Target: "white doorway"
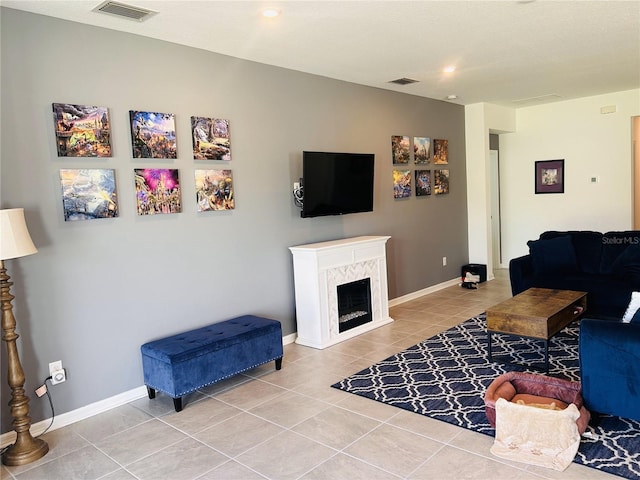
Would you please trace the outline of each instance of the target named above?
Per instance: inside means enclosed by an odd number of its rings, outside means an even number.
[[[491,215],[491,227],[492,263],[493,269],[497,269],[501,268],[502,261],[501,248],[500,202],[500,184],[499,161],[499,150],[490,150],[490,173]]]

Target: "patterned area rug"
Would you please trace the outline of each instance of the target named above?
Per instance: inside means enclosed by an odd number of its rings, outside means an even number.
[[[486,389],[493,379],[505,372],[515,370],[537,372],[520,366],[487,362],[487,341],[485,315],[482,314],[388,358],[337,383],[333,387],[491,436],[495,433],[485,416],[484,397]],[[640,479],[640,422],[611,416],[602,416],[598,426],[590,429],[594,438],[583,437],[574,462],[629,479]],[[553,338],[550,345],[550,368],[549,375],[575,381],[579,380],[578,359],[578,323],[573,323]],[[500,335],[493,335],[493,357],[508,356],[514,363],[542,364],[544,343],[536,340]]]

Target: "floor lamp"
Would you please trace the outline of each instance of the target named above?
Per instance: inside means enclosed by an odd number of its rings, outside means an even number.
[[[13,420],[12,424],[17,435],[15,443],[9,447],[2,456],[2,463],[12,466],[23,465],[43,457],[48,451],[49,447],[44,440],[31,437],[30,431],[31,421],[29,415],[29,399],[24,390],[25,376],[19,357],[16,342],[19,335],[15,333],[16,323],[13,313],[11,302],[15,298],[10,292],[11,283],[4,264],[5,260],[26,256],[37,252],[28,232],[25,222],[23,208],[0,210],[0,298],[2,313],[2,339],[7,343],[8,362],[8,383],[11,389],[11,399],[9,403]]]

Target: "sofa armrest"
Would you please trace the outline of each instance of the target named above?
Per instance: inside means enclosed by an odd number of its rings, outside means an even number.
[[[580,325],[579,349],[580,369],[583,399],[587,408],[595,412],[619,416],[640,421],[640,349],[640,324],[616,322],[590,318],[583,318]]]
[[[512,259],[509,264],[509,271],[512,294],[514,296],[532,287],[533,267],[532,260],[530,255],[526,255]]]

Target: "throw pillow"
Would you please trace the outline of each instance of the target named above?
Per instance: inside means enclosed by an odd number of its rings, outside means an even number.
[[[539,275],[546,275],[558,273],[571,273],[577,271],[577,261],[570,235],[556,237],[551,239],[531,241],[527,242],[530,252],[534,274]]]
[[[632,292],[630,302],[624,314],[622,319],[622,323],[630,323],[635,315],[640,309],[640,292]]]

